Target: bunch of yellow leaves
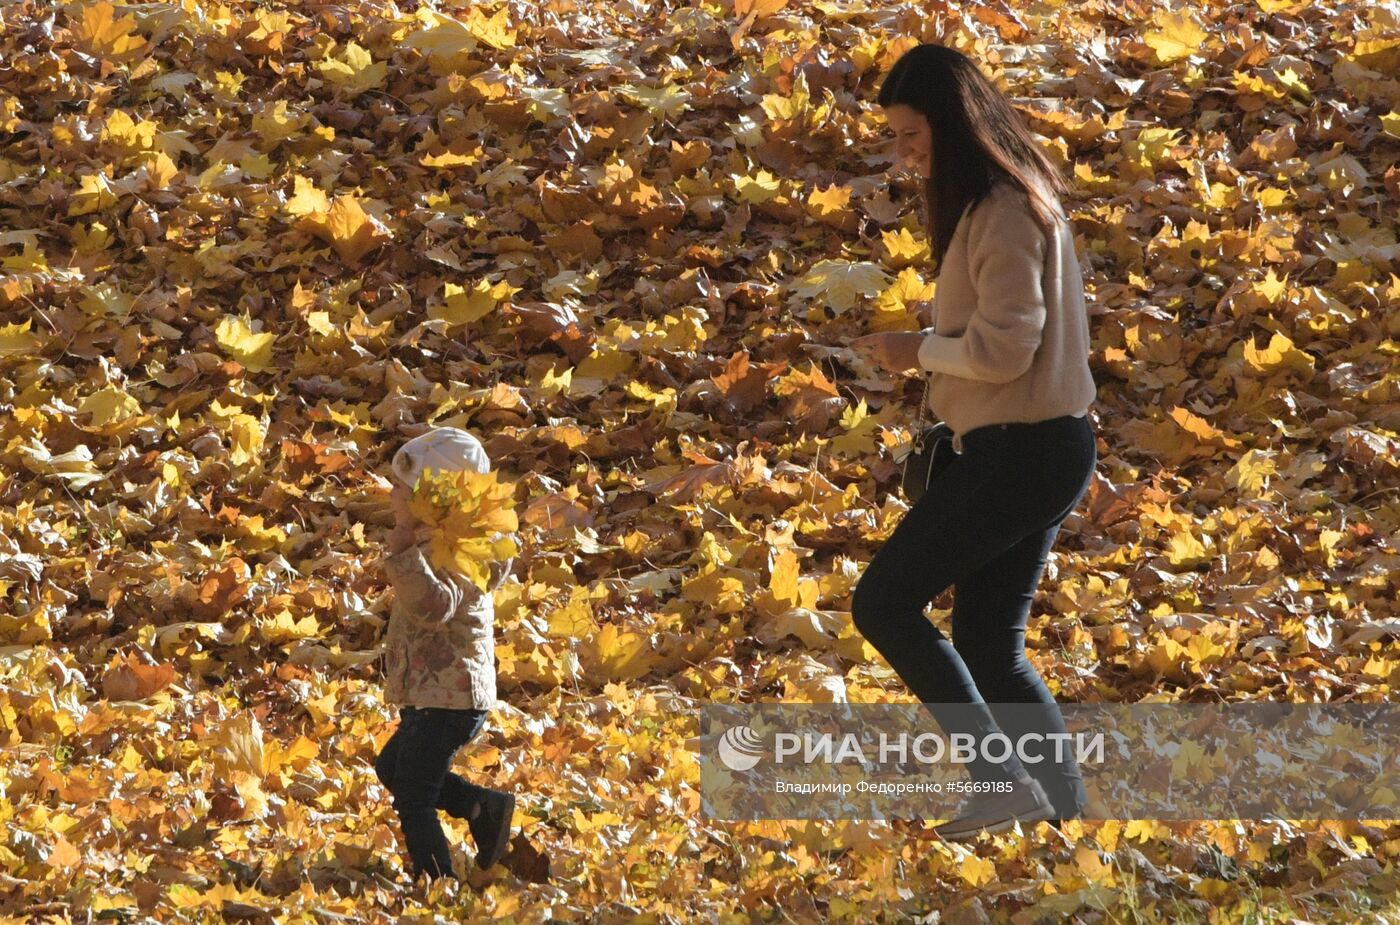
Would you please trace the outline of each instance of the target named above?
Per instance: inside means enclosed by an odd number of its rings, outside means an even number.
[[[510,560],[520,549],[513,535],[519,526],[513,506],[514,485],[499,481],[495,472],[483,474],[463,470],[455,471],[426,470],[421,476],[409,505],[410,510],[427,528],[431,563],[434,567],[455,571],[465,576],[484,592],[489,589],[489,563]]]

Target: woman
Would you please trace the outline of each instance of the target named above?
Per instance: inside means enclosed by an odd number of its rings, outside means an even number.
[[[1057,200],[1067,187],[1006,99],[967,57],[951,49],[926,43],[901,56],[881,86],[878,101],[896,135],[896,158],[924,177],[928,233],[938,268],[932,327],[920,333],[884,333],[859,338],[851,345],[867,359],[893,372],[919,367],[929,375],[927,407],[955,432],[953,460],[930,485],[870,563],[853,594],[853,620],[947,732],[1003,732],[1015,743],[1023,733],[1066,732],[1056,702],[1024,652],[1024,631],[1035,592],[1059,525],[1086,492],[1095,464],[1095,440],[1086,414],[1096,392],[1088,365],[1089,337],[1083,287],[1070,229]],[[1005,762],[978,761],[969,770],[989,791],[969,799],[962,816],[936,829],[944,838],[964,838],[1024,821],[1067,818],[1081,812],[1087,797],[1073,756],[1057,761],[1049,747],[1024,764],[1014,754]],[[923,615],[926,604],[953,586],[952,643]]]

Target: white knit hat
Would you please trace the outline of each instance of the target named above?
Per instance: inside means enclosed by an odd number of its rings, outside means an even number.
[[[453,471],[466,470],[484,474],[490,471],[490,461],[480,441],[468,432],[454,427],[442,427],[427,432],[410,440],[400,448],[394,456],[391,465],[395,477],[404,485],[414,488],[425,469]]]

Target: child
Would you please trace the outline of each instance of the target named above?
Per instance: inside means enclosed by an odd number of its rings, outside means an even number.
[[[456,751],[476,736],[496,699],[492,597],[461,575],[431,567],[416,539],[417,520],[408,508],[414,488],[425,469],[487,473],[491,464],[479,440],[458,428],[437,428],[408,441],[392,459],[395,486],[390,496],[396,524],[387,539],[388,555],[383,564],[395,592],[387,634],[385,661],[385,692],[387,701],[401,705],[401,723],[374,763],[377,775],[393,796],[393,805],[399,816],[415,876],[453,875],[449,845],[436,815],[439,809],[467,821],[477,848],[476,864],[484,870],[499,861],[508,843],[515,799],[512,794],[472,784],[450,770]],[[499,587],[511,566],[509,561],[491,564],[491,587]]]

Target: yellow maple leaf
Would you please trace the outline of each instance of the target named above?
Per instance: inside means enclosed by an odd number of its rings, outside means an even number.
[[[1192,636],[1185,645],[1185,654],[1189,662],[1193,665],[1198,666],[1204,663],[1215,661],[1227,653],[1227,648],[1209,636],[1198,634]]]
[[[0,90],[0,131],[11,132],[17,131],[20,124],[21,104],[17,98]]]
[[[619,629],[614,623],[606,623],[593,641],[597,653],[596,664],[602,677],[627,679],[639,677],[647,672],[651,664],[652,649],[647,636],[631,631]]]
[[[260,622],[258,626],[258,634],[266,641],[275,644],[301,639],[314,638],[320,635],[320,626],[315,617],[309,614],[298,620],[285,608],[280,610],[274,618]]]
[[[226,315],[218,324],[215,329],[216,340],[225,351],[245,367],[254,372],[264,371],[269,367],[276,338],[276,334],[269,332],[253,332],[250,322],[233,315]]]
[[[760,169],[754,176],[739,176],[734,178],[735,187],[739,201],[751,203],[757,205],[776,199],[781,195],[780,180],[767,170]]]
[[[1252,341],[1244,343],[1243,356],[1250,369],[1265,373],[1288,367],[1304,373],[1311,373],[1314,368],[1314,360],[1312,356],[1297,348],[1289,337],[1274,331],[1266,348],[1256,348]]]
[[[958,863],[958,874],[973,887],[979,887],[993,881],[997,874],[996,865],[992,860],[970,853]]]
[[[234,466],[239,467],[254,463],[261,457],[265,438],[265,432],[259,419],[245,414],[236,414],[230,422],[231,441],[229,455],[230,461]]]
[[[1181,130],[1155,127],[1149,127],[1141,130],[1135,138],[1125,143],[1122,147],[1123,156],[1131,163],[1143,168],[1150,168],[1170,157],[1172,148],[1177,144]]]
[[[521,98],[527,102],[527,110],[533,118],[541,122],[548,122],[552,119],[563,119],[570,116],[569,95],[563,89],[552,87],[522,87],[519,91]]]
[[[632,379],[626,385],[624,390],[629,396],[650,403],[654,408],[673,409],[677,402],[677,396],[674,388],[664,387],[659,390],[654,389],[644,383]]]
[[[136,26],[136,19],[129,14],[116,20],[114,6],[106,0],[82,8],[82,18],[70,27],[74,43],[79,49],[95,56],[118,60],[131,55],[146,44],[144,37],[131,34]]]
[[[70,842],[60,836],[54,844],[45,862],[51,867],[61,869],[75,868],[82,862],[82,853]]]
[[[71,217],[88,214],[110,206],[117,202],[117,197],[104,173],[87,174],[81,178],[79,190],[70,197],[70,203],[67,215]]]
[[[907,229],[901,229],[895,232],[882,231],[882,242],[888,257],[886,264],[896,269],[902,269],[913,265],[927,262],[930,258],[931,254],[928,242],[917,238]]]
[[[1390,76],[1400,75],[1400,38],[1392,34],[1374,35],[1357,41],[1352,52],[1352,59],[1371,70],[1381,72]]]
[[[235,528],[241,543],[247,549],[255,551],[274,550],[287,540],[287,532],[276,525],[267,526],[263,515],[258,514],[242,520]],[[259,421],[259,431],[261,431],[261,426]],[[258,446],[262,445],[260,438]],[[264,436],[260,432],[258,437]]]
[[[1189,14],[1183,11],[1173,12],[1161,10],[1151,20],[1156,28],[1144,33],[1143,40],[1154,52],[1154,64],[1165,65],[1186,58],[1201,51],[1208,37],[1206,32],[1200,28]]]
[[[918,326],[918,320],[914,314],[918,304],[933,299],[936,290],[935,283],[924,281],[918,270],[911,266],[901,269],[890,286],[880,293],[875,302],[876,314],[871,326],[875,331],[907,330]]]
[[[122,423],[139,414],[141,410],[139,402],[133,397],[120,389],[110,387],[88,395],[80,404],[77,410],[78,414],[92,414],[91,425],[100,428],[115,423]]]
[[[1384,132],[1394,138],[1400,138],[1400,112],[1393,110],[1379,118]]]
[[[1292,93],[1300,97],[1303,101],[1308,102],[1312,99],[1311,90],[1301,76],[1290,67],[1281,71],[1275,70],[1274,75],[1282,86]]]
[[[735,0],[735,12],[741,19],[740,23],[731,31],[731,43],[733,48],[737,50],[741,48],[744,38],[757,20],[770,16],[786,6],[788,0]]]
[[[419,161],[421,165],[429,167],[446,168],[464,166],[472,166],[482,162],[483,156],[479,148],[464,152],[458,152],[450,150],[438,155],[424,154]]]
[[[783,548],[770,555],[770,579],[769,588],[775,598],[796,605],[799,601],[798,583],[800,575],[798,559],[791,549]]]
[[[266,771],[263,735],[258,719],[250,712],[242,711],[235,714],[221,724],[207,739],[208,751],[217,766],[228,774],[243,772],[260,778]]]
[[[1179,568],[1193,568],[1210,560],[1210,552],[1202,541],[1186,530],[1180,530],[1172,535],[1166,550],[1166,559],[1173,566]]]
[[[850,187],[833,184],[826,189],[814,191],[808,198],[807,202],[810,212],[819,217],[837,214],[849,210],[852,191]]]
[[[1267,271],[1265,278],[1252,284],[1251,289],[1261,295],[1271,304],[1276,304],[1288,291],[1288,278],[1286,274],[1281,278],[1277,276],[1271,266]]]
[[[119,285],[114,283],[84,286],[84,298],[79,304],[83,310],[95,316],[126,316],[131,310],[135,301],[134,297],[122,291]]]
[[[253,116],[252,123],[253,131],[261,138],[270,142],[276,142],[294,135],[307,124],[309,117],[303,113],[289,113],[287,100],[278,100],[270,105],[264,107]]]
[[[1126,823],[1123,831],[1124,837],[1142,843],[1153,839],[1166,837],[1170,834],[1168,829],[1160,823],[1152,820],[1131,820]]]
[[[422,476],[410,502],[410,510],[428,528],[431,560],[434,565],[464,575],[484,592],[489,589],[489,563],[513,557],[519,549],[512,535],[518,528],[518,520],[513,507],[514,485],[499,481],[497,473],[428,470]]]
[[[114,110],[106,121],[103,128],[103,140],[121,147],[129,151],[137,151],[151,149],[155,146],[155,137],[159,127],[154,122],[144,119],[138,122],[123,110]]]
[[[611,345],[600,345],[592,353],[578,364],[574,371],[579,378],[610,381],[629,373],[636,362],[636,356],[629,352],[621,350]]]
[[[23,250],[20,255],[0,258],[0,267],[10,270],[42,272],[48,271],[49,267],[44,253],[37,248],[34,239],[29,239],[24,242]]]
[[[1111,886],[1114,878],[1113,866],[1102,860],[1098,850],[1086,844],[1080,844],[1076,849],[1074,857],[1076,869],[1092,882],[1106,882]]]
[[[312,311],[307,313],[306,317],[308,328],[314,333],[326,336],[332,336],[337,329],[332,323],[329,313],[324,311]]]
[[[1235,90],[1242,96],[1260,96],[1266,99],[1275,100],[1282,99],[1287,95],[1280,86],[1249,73],[1241,71],[1234,74],[1232,80]]]
[[[26,320],[21,324],[10,324],[0,325],[0,356],[15,354],[27,354],[34,350],[41,341],[31,332],[32,320]]]
[[[302,219],[318,237],[330,243],[343,260],[353,265],[370,251],[392,240],[392,235],[387,227],[375,217],[367,213],[355,197],[349,194],[338,196],[324,214],[308,215]]]
[[[572,639],[586,639],[599,629],[585,591],[576,587],[569,602],[550,613],[548,617],[548,634],[557,638]]]
[[[243,772],[235,771],[230,776],[242,805],[241,818],[246,820],[259,819],[267,814],[269,807],[269,797],[262,787],[260,777]],[[206,892],[204,899],[221,907],[226,902],[238,900],[239,896],[237,888],[232,884],[221,884]]]
[[[338,57],[326,57],[315,65],[329,82],[353,95],[381,86],[388,75],[388,65],[383,62],[374,62],[370,52],[352,40]]]
[[[241,92],[241,88],[247,79],[247,75],[240,71],[226,71],[220,70],[215,72],[213,84],[208,87],[215,97],[224,101],[234,101],[238,99]]]
[[[791,95],[768,94],[762,98],[761,107],[770,120],[779,121],[796,119],[805,115],[810,105],[810,94],[804,71],[800,72],[793,84],[793,89]]]
[[[1276,474],[1277,470],[1273,452],[1251,449],[1242,455],[1235,465],[1225,474],[1226,483],[1241,493],[1253,497],[1259,496],[1265,489],[1270,478]]]
[[[780,396],[802,396],[809,393],[824,398],[839,398],[839,393],[834,384],[825,376],[817,365],[813,362],[806,371],[793,369],[776,380],[773,385],[774,393]]]
[[[867,262],[825,259],[812,266],[793,288],[795,298],[817,300],[821,306],[837,314],[852,309],[861,299],[876,296],[889,286],[892,280],[877,264]]]
[[[114,917],[127,918],[134,915],[138,902],[134,896],[124,893],[108,895],[99,894],[93,897],[90,909],[93,914],[99,918],[110,918]],[[104,912],[118,913],[118,915],[103,915]]]
[[[495,283],[480,279],[470,290],[452,283],[444,283],[443,300],[428,307],[428,314],[431,319],[441,319],[454,326],[476,322],[498,308],[501,302],[519,290],[503,280]]]
[[[547,370],[535,385],[535,390],[541,394],[549,397],[553,397],[563,394],[568,395],[572,387],[573,369],[565,369],[561,372],[557,372],[552,368]]]
[[[289,766],[295,770],[301,770],[318,757],[321,749],[317,742],[303,735],[299,735],[290,744],[284,745],[279,739],[266,744],[264,764],[269,773],[278,771],[285,766]]]
[[[294,217],[322,215],[329,211],[330,202],[327,196],[317,188],[311,180],[302,176],[296,176],[294,182],[294,194],[284,207],[286,212]]]
[[[673,84],[668,84],[660,87],[651,87],[628,85],[617,89],[619,94],[643,106],[654,114],[660,114],[673,119],[690,108],[689,103],[692,94],[682,88]]]
[[[163,151],[159,151],[152,156],[146,156],[143,165],[152,188],[158,190],[167,188],[179,174],[180,170],[173,160]]]
[[[1171,418],[1182,428],[1202,442],[1211,443],[1230,448],[1239,446],[1239,442],[1188,409],[1184,407],[1175,407],[1170,413]]]
[[[514,48],[517,41],[517,31],[510,27],[509,14],[510,6],[502,6],[494,15],[486,16],[479,7],[470,7],[466,22],[466,26],[474,36],[482,42],[498,50]]]
[[[885,422],[878,417],[870,414],[866,402],[863,397],[857,405],[848,407],[843,411],[840,422],[845,432],[831,439],[832,450],[838,455],[846,458],[867,456],[876,452],[878,431],[880,424]],[[880,412],[885,416],[890,406]]]
[[[475,50],[478,44],[477,39],[467,25],[459,20],[439,14],[424,7],[418,10],[416,17],[426,27],[410,34],[402,43],[407,47],[420,49],[430,57],[451,59],[458,55]]]

